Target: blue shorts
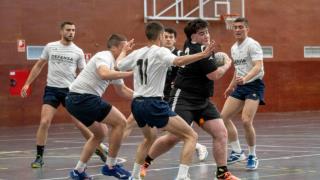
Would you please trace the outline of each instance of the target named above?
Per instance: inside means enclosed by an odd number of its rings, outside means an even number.
[[[264,98],[264,92],[265,86],[263,81],[259,79],[256,80],[247,84],[241,85],[237,85],[236,89],[235,90],[230,96],[243,101],[247,99],[257,100],[261,101],[258,103],[261,105],[265,105]]]
[[[66,108],[70,114],[71,114],[80,121],[86,126],[88,127],[92,125],[95,121],[100,122],[108,115],[111,110],[112,106],[109,104],[103,101],[101,97],[95,95],[89,94],[82,94],[71,92],[67,94],[66,101]]]
[[[44,91],[43,100],[43,104],[47,104],[53,106],[54,108],[58,108],[58,107],[61,103],[64,107],[65,105],[65,97],[66,97],[69,90],[68,88],[61,88],[46,86]]]
[[[138,97],[133,99],[131,106],[132,113],[139,127],[141,128],[147,125],[151,127],[163,128],[164,127],[168,124],[169,117],[176,116],[177,114],[171,110],[167,102],[161,99],[163,98],[160,97]]]

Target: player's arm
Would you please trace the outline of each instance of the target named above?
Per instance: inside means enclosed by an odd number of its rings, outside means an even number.
[[[233,77],[228,87],[229,88],[235,88],[236,84],[237,86],[236,77],[236,71],[234,71]]]
[[[261,47],[259,43],[254,43],[250,45],[248,49],[248,55],[252,58],[253,68],[243,77],[236,77],[236,79],[237,83],[241,85],[244,84],[249,81],[253,78],[259,73],[263,66],[263,52]]]
[[[124,72],[112,70],[107,67],[109,66],[104,65],[100,65],[97,70],[97,74],[99,75],[101,79],[107,80],[111,80],[122,79],[128,77],[132,75],[132,74],[131,70],[130,72]]]
[[[227,89],[225,90],[224,95],[225,98],[229,96],[234,90],[237,84],[236,79],[236,71],[235,71],[232,79]]]
[[[132,58],[134,55],[134,53],[131,53],[131,54],[127,56],[128,52],[132,50],[135,44],[134,43],[134,39],[131,39],[130,41],[125,44],[116,60],[115,67],[115,69],[119,69],[120,67],[118,66],[121,66],[122,69],[126,69],[126,70],[130,69],[131,65]],[[120,63],[121,65],[119,65]]]
[[[38,76],[42,70],[45,65],[47,64],[47,60],[41,59],[39,60],[38,60],[34,66],[33,66],[31,71],[24,85],[21,90],[20,95],[21,93],[21,97],[26,97],[27,95],[27,91],[32,83]]]
[[[177,56],[173,61],[173,65],[177,66],[181,66],[193,63],[194,62],[195,62],[210,56],[214,50],[215,48],[215,44],[213,40],[208,47],[203,51],[192,55],[181,56]]]
[[[254,77],[259,73],[263,66],[263,60],[256,60],[254,61],[253,62],[253,68],[248,72],[246,76],[242,77],[236,77],[236,82],[241,85],[244,84],[250,80]]]
[[[80,57],[77,64],[77,74],[78,74],[83,70],[86,65],[86,61],[84,55],[83,51],[82,53],[81,51]]]
[[[133,90],[129,88],[123,83],[124,84],[113,84],[113,86],[115,90],[118,95],[129,100],[131,100],[133,96]]]
[[[232,62],[228,55],[226,53],[224,56],[225,63],[224,65],[219,67],[214,71],[211,72],[207,74],[207,78],[211,80],[217,80],[221,78],[227,71],[231,66],[231,62]]]

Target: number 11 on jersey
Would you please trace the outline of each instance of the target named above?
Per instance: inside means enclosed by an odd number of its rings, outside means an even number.
[[[137,65],[139,69],[139,73],[141,85],[145,84],[146,86],[147,82],[147,73],[148,63],[148,59],[138,59],[137,64]]]

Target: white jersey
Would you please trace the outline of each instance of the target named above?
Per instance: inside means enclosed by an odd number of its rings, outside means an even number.
[[[134,74],[134,92],[133,97],[163,97],[163,93],[168,67],[172,66],[173,61],[176,57],[170,50],[164,47],[160,47],[155,45],[150,46],[152,47],[144,47],[140,49],[134,51],[125,58],[118,64],[118,68],[124,71],[129,70],[133,70]]]
[[[263,60],[263,52],[261,47],[259,43],[253,39],[249,37],[247,37],[241,44],[235,43],[231,48],[231,54],[234,64],[237,76],[243,77],[247,75],[249,71],[253,68],[253,61],[262,60]],[[264,75],[264,70],[263,65],[259,73],[254,77],[247,82],[251,82],[257,79],[262,79]]]
[[[68,88],[74,80],[76,76],[76,71],[77,67],[82,70],[85,66],[85,60],[83,51],[77,46],[73,43],[69,45],[64,45],[59,41],[55,41],[57,42],[52,42],[47,44],[44,49],[40,58],[40,59],[48,61],[48,65],[47,86],[62,88]]]
[[[100,66],[107,66],[110,70],[114,70],[114,64],[115,60],[111,52],[109,51],[101,51],[103,52],[99,52],[92,57],[87,65],[84,70],[81,71],[81,72],[76,79],[71,85],[69,88],[70,92],[74,92],[82,94],[91,94],[96,95],[101,97],[109,85],[110,83],[115,84],[124,84],[124,83],[122,79],[114,80],[104,80],[98,75],[97,70]]]

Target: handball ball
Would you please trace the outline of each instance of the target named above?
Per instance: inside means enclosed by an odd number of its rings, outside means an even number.
[[[218,52],[214,54],[215,59],[215,63],[217,67],[223,66],[225,63],[225,56],[227,56],[226,53],[222,52]]]

